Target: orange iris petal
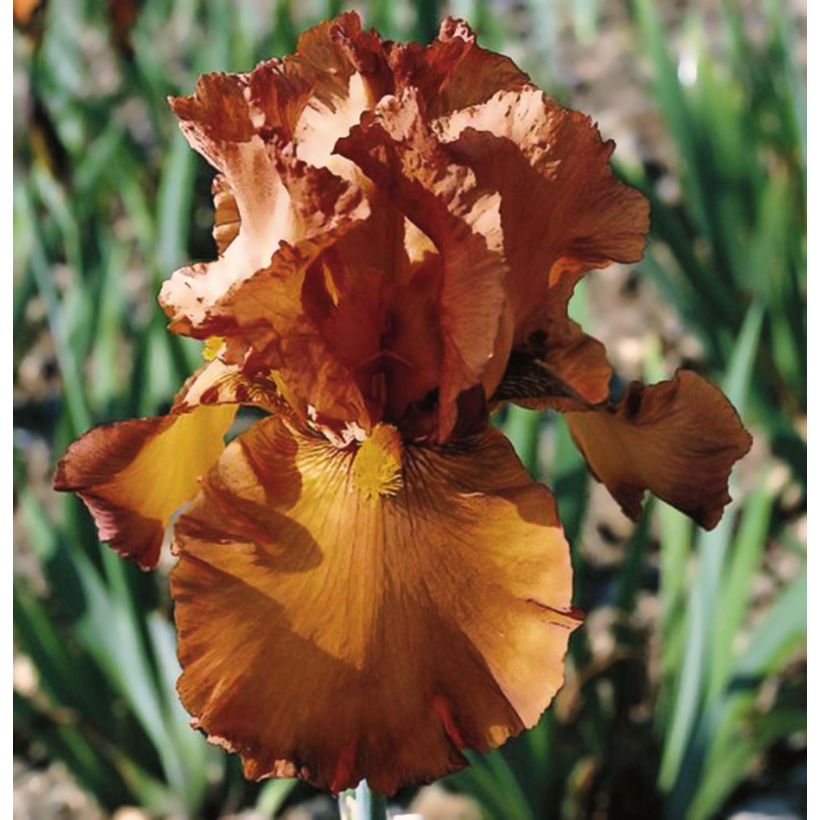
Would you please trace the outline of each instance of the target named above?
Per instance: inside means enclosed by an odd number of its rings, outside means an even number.
[[[268,410],[274,410],[281,401],[273,381],[261,374],[253,378],[236,366],[215,359],[191,376],[179,392],[169,414],[159,417],[128,420],[94,428],[71,445],[59,463],[54,482],[55,490],[75,492],[83,499],[95,520],[101,540],[108,541],[118,553],[133,560],[144,569],[156,567],[165,530],[174,514],[198,492],[198,480],[217,460],[224,449],[224,437],[233,421],[239,404],[254,404]]]
[[[408,405],[421,400],[438,385],[441,361],[440,312],[441,267],[438,253],[425,251],[420,260],[414,260],[406,247],[412,230],[411,224],[383,198],[372,210],[370,218],[345,236],[322,256],[309,272],[309,280],[303,292],[303,301],[338,357],[344,362],[367,400],[373,417],[380,418],[385,414],[393,421],[401,419]]]
[[[197,480],[218,458],[224,447],[223,438],[235,414],[234,406],[207,407],[198,406],[187,412],[177,412],[161,417],[130,420],[94,428],[72,444],[59,464],[54,483],[55,489],[76,492],[85,502],[96,522],[101,540],[106,541],[123,556],[131,558],[143,569],[152,569],[158,561],[165,529],[174,513],[198,492]]]
[[[465,765],[464,746],[486,751],[535,722],[562,682],[562,660],[572,626],[570,559],[549,491],[531,480],[504,438],[494,430],[446,450],[406,446],[403,459],[403,486],[384,495],[362,492],[353,472],[354,452],[338,450],[279,417],[261,422],[229,446],[203,485],[204,493],[175,526],[175,545],[180,561],[172,576],[183,674],[178,687],[184,704],[213,740],[243,754],[247,776],[298,775],[338,792],[366,777],[375,790],[391,793],[403,783],[434,778]]]
[[[390,57],[391,67],[397,77],[397,86],[418,88],[430,115],[437,116],[485,102],[501,89],[520,89],[529,83],[529,77],[507,57],[481,48],[476,42],[476,36],[464,21],[448,18],[442,21],[438,37],[428,46],[412,43],[395,45]]]
[[[210,320],[207,325],[211,332],[230,337],[246,339],[253,347],[252,361],[266,364],[280,373],[289,390],[305,404],[313,406],[321,413],[344,420],[358,420],[364,427],[367,423],[364,400],[351,371],[339,358],[332,342],[323,335],[321,328],[304,309],[305,277],[315,255],[284,246],[275,256],[270,266],[259,271],[226,297],[218,315]]]
[[[313,167],[299,159],[293,145],[283,144],[281,132],[268,121],[271,94],[282,93],[284,80],[276,60],[260,65],[253,73],[241,75],[211,74],[199,78],[195,95],[172,99],[172,106],[191,145],[219,171],[216,237],[221,256],[214,263],[190,265],[176,272],[164,285],[159,300],[171,318],[171,330],[203,338],[213,333],[208,324],[230,290],[268,266],[282,253],[280,242],[297,246],[301,256],[315,256],[369,212],[361,190],[322,167]],[[226,241],[223,218],[230,227]]]

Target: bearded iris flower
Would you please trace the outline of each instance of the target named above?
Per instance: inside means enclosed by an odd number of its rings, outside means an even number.
[[[431,46],[385,42],[350,13],[305,32],[294,55],[262,63],[252,73],[201,76],[194,95],[170,101],[188,140],[214,167],[216,261],[188,266],[173,274],[159,295],[172,331],[205,341],[205,364],[186,382],[167,415],[97,427],[72,444],[59,466],[54,486],[80,494],[95,518],[101,539],[145,569],[155,567],[169,524],[177,561],[171,579],[183,672],[177,687],[183,703],[210,740],[242,755],[247,777],[298,776],[337,793],[364,778],[381,793],[440,776],[465,765],[464,749],[488,750],[535,723],[561,684],[568,637],[580,618],[572,608],[570,554],[548,488],[532,480],[502,434],[488,426],[489,413],[506,402],[562,412],[591,470],[634,519],[647,489],[711,529],[728,501],[728,472],[751,444],[733,408],[717,389],[690,371],[651,387],[634,382],[619,403],[610,403],[611,369],[602,345],[568,318],[567,306],[577,281],[590,269],[640,260],[648,227],[647,201],[610,173],[611,142],[604,142],[589,118],[550,101],[509,59],[481,48],[464,22],[447,19]],[[225,447],[224,439],[241,404],[263,409],[266,415]]]

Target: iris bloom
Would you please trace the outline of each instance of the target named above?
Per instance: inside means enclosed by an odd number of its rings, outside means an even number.
[[[604,142],[590,119],[551,101],[506,57],[481,49],[466,24],[448,18],[431,46],[384,42],[351,12],[303,34],[295,55],[262,63],[250,74],[205,74],[192,95],[170,101],[190,144],[214,166],[216,261],[181,268],[159,295],[173,332],[204,340],[207,363],[186,382],[167,416],[98,426],[72,445],[58,468],[56,487],[80,494],[96,520],[101,538],[145,569],[156,566],[165,530],[174,518],[172,588],[183,672],[177,688],[185,706],[212,741],[241,754],[247,777],[298,776],[337,792],[365,778],[382,793],[463,767],[465,747],[486,751],[535,723],[562,683],[564,651],[578,617],[571,607],[571,561],[551,494],[527,474],[504,435],[488,426],[488,413],[505,402],[561,411],[592,472],[634,519],[647,489],[710,528],[728,501],[727,473],[751,442],[732,407],[718,390],[690,371],[651,387],[634,382],[618,404],[609,403],[611,369],[602,345],[567,317],[567,301],[586,270],[640,260],[648,224],[647,201],[610,173],[611,142]],[[223,443],[239,405],[252,405],[269,413],[227,446]]]

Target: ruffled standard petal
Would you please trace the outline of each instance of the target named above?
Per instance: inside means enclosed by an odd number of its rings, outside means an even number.
[[[199,78],[195,95],[171,99],[171,104],[190,143],[220,172],[215,183],[216,220],[214,233],[221,256],[215,262],[194,264],[180,269],[163,286],[159,301],[171,319],[170,330],[202,338],[209,333],[203,327],[224,296],[235,287],[269,264],[283,242],[303,245],[303,251],[317,253],[369,212],[362,190],[324,168],[313,168],[299,158],[291,141],[297,112],[282,108],[287,99],[300,99],[294,104],[300,112],[310,98],[310,84],[286,73],[278,61],[268,61],[249,74],[209,74]],[[272,109],[272,99],[280,101]]]
[[[174,513],[197,493],[197,479],[215,463],[224,449],[224,437],[235,415],[235,406],[196,406],[161,417],[127,420],[94,428],[73,443],[59,463],[54,482],[55,490],[76,492],[84,502],[95,520],[101,541],[107,541],[121,555],[132,559],[143,569],[153,569],[159,559],[165,529]]]
[[[303,433],[281,417],[263,421],[230,445],[203,485],[203,495],[174,527],[179,563],[171,576],[183,671],[178,687],[183,703],[212,740],[242,755],[248,777],[296,775],[338,792],[365,777],[376,790],[390,794],[403,784],[433,779],[466,764],[463,748],[487,750],[534,723],[562,683],[563,655],[576,617],[570,609],[571,571],[568,552],[548,490],[532,482],[505,439],[491,429],[458,447],[435,449],[406,446],[402,457],[390,447],[389,493],[363,492],[354,450],[340,450]]]
[[[303,305],[333,352],[347,368],[365,399],[371,419],[399,422],[410,403],[420,402],[438,386],[442,359],[440,322],[441,264],[433,245],[417,262],[412,259],[406,247],[410,223],[386,199],[372,209],[370,218],[343,237],[310,267],[302,292]]]
[[[615,144],[602,141],[590,118],[563,108],[532,86],[519,91],[501,91],[486,103],[440,118],[433,126],[457,159],[474,170],[479,184],[500,191],[505,250],[510,269],[509,290],[515,321],[515,344],[523,343],[533,331],[550,330],[553,322],[566,322],[566,305],[579,278],[589,269],[605,267],[612,262],[635,262],[641,258],[648,225],[648,203],[638,191],[616,180],[608,163]]]
[[[431,114],[438,115],[484,102],[501,89],[520,89],[530,80],[509,58],[483,49],[477,44],[475,34],[463,20],[444,18],[438,36],[429,46],[382,41],[376,30],[364,31],[358,13],[348,12],[311,29],[300,36],[295,54],[283,59],[284,70],[301,78],[311,89],[310,96],[293,127],[293,136],[299,156],[317,167],[328,167],[341,176],[353,179],[350,162],[333,151],[335,142],[357,124],[362,113],[374,107],[383,96],[417,88]]]
[[[293,247],[283,245],[269,265],[229,292],[201,327],[201,332],[244,341],[250,349],[248,363],[275,370],[288,391],[300,404],[314,408],[319,414],[341,421],[355,421],[368,429],[369,419],[363,396],[352,374],[323,334],[321,328],[306,309],[303,298],[307,271],[318,255],[315,247],[305,251],[303,246]]]
[[[330,21],[319,24],[300,36],[295,54],[285,58],[287,68],[305,79],[312,88],[310,97],[294,127],[293,138],[298,157],[317,167],[327,167],[340,176],[359,183],[361,176],[353,163],[333,151],[336,141],[346,135],[365,111],[373,107],[384,94],[392,93],[394,86],[392,72],[387,64],[384,45],[376,31],[363,32],[360,17],[354,12],[347,12]]]
[[[441,259],[440,323],[442,342],[442,359],[439,383],[439,441],[447,440],[457,421],[457,401],[461,393],[481,383],[482,374],[494,352],[506,299],[504,284],[507,270],[501,248],[502,243],[497,194],[477,184],[471,169],[453,163],[439,145],[426,124],[416,91],[407,90],[399,97],[386,97],[347,137],[337,143],[337,150],[357,163],[398,210],[431,239]]]
[[[396,78],[397,89],[417,87],[431,116],[438,116],[485,102],[500,90],[517,90],[529,85],[529,77],[506,56],[485,50],[477,44],[475,34],[467,23],[462,20],[448,17],[443,20],[437,37],[428,47],[417,43],[395,44],[390,53],[390,64]]]
[[[285,143],[275,131],[264,128],[268,119],[257,95],[263,86],[270,92],[282,78],[278,61],[273,60],[262,64],[250,74],[207,74],[199,77],[194,95],[170,99],[170,105],[180,121],[180,127],[190,144],[219,172],[219,187],[233,199],[236,213],[240,220],[235,241],[225,249],[226,256],[210,266],[209,278],[210,291],[197,295],[203,309],[236,281],[268,263],[280,240],[292,238],[297,228],[290,206],[290,198],[277,169],[277,148]],[[165,286],[162,303],[174,308],[174,292],[187,269],[183,269]],[[193,288],[204,287],[203,280],[188,285]],[[181,304],[175,312],[183,312]]]
[[[313,168],[294,158],[290,149],[282,149],[275,163],[276,184],[285,203],[280,213],[281,220],[276,216],[278,205],[271,199],[269,211],[264,212],[259,225],[248,228],[247,213],[235,188],[228,189],[224,180],[219,183],[218,218],[220,202],[225,222],[214,225],[217,242],[225,241],[225,250],[217,261],[206,264],[200,263],[180,269],[164,284],[160,296],[160,303],[171,319],[170,330],[203,339],[213,334],[220,315],[226,313],[225,300],[259,271],[276,264],[281,270],[291,248],[297,248],[300,257],[310,261],[369,214],[369,206],[360,190],[323,169]],[[238,221],[229,221],[234,208],[239,216]]]
[[[733,407],[720,391],[698,375],[688,371],[679,371],[674,379],[649,386],[635,382],[631,384],[623,400],[616,406],[566,413],[565,417],[573,437],[594,475],[604,483],[627,515],[636,520],[640,516],[644,491],[648,490],[691,517],[705,529],[712,529],[720,520],[724,507],[729,502],[728,479],[732,466],[750,450],[752,441]]]

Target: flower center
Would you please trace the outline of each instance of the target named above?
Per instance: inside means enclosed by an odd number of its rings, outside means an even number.
[[[369,437],[362,442],[353,460],[353,483],[357,490],[367,498],[375,498],[381,496],[392,496],[399,492],[403,487],[402,464],[403,447],[400,433],[394,426],[387,424],[377,424]]]

